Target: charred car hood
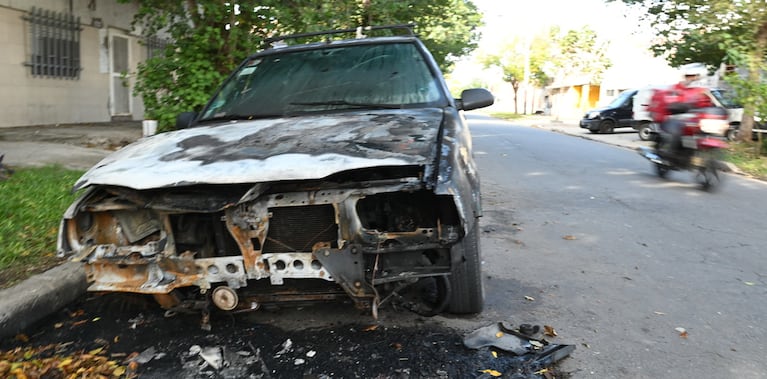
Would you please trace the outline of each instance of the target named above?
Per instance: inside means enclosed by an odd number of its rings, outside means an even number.
[[[435,162],[438,149],[437,139],[443,116],[442,108],[411,110],[357,111],[331,114],[231,122],[176,131],[143,138],[108,156],[83,175],[75,185],[75,190],[93,185],[116,185],[139,190],[197,184],[218,184],[249,183],[271,181],[317,179],[345,170],[383,166],[430,165]]]

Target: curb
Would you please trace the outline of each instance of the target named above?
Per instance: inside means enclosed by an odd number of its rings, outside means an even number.
[[[67,262],[40,274],[35,275],[12,287],[0,291],[0,338],[11,337],[54,312],[77,299],[85,293],[88,286],[83,266],[80,262]]]

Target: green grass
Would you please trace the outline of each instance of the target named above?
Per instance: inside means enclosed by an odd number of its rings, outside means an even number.
[[[44,265],[55,260],[56,239],[60,220],[64,212],[77,195],[71,192],[72,185],[84,172],[65,169],[58,166],[50,166],[39,168],[20,168],[8,179],[0,182],[0,280],[0,288],[9,277],[16,276],[7,273]]]
[[[763,180],[767,180],[767,155],[767,142],[762,142],[761,153],[758,155],[756,150],[759,142],[749,144],[741,142],[732,142],[725,156],[725,160],[735,165],[745,173],[752,176]]]
[[[529,118],[532,116],[528,115],[518,114],[511,112],[494,112],[490,114],[490,116],[506,120],[513,120],[525,118]]]

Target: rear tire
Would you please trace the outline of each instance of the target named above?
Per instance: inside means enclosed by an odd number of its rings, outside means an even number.
[[[644,141],[648,141],[652,139],[652,135],[653,133],[651,123],[642,123],[639,128],[638,131],[639,136],[640,140]]]
[[[452,247],[452,255],[459,257],[459,261],[453,265],[450,277],[450,301],[448,307],[449,312],[457,314],[468,314],[479,313],[483,310],[484,304],[484,289],[481,271],[481,262],[479,240],[479,222],[475,217],[473,228],[461,241]]]
[[[719,163],[715,160],[708,160],[705,166],[700,168],[698,174],[698,179],[702,189],[705,191],[713,192],[719,187],[722,179],[719,172]]]
[[[655,166],[656,174],[661,178],[666,178],[670,169],[666,166],[661,164],[656,163]]]
[[[739,133],[739,129],[735,128],[731,128],[727,131],[726,135],[726,139],[729,141],[734,141],[738,139]]]

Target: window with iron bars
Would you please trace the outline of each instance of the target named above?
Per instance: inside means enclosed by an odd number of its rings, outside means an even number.
[[[32,76],[74,79],[79,79],[81,69],[80,62],[80,18],[70,14],[54,12],[33,7],[27,15],[23,17],[29,24],[30,39],[29,46],[29,60],[25,62],[26,66],[30,67]]]
[[[164,50],[167,44],[167,40],[157,37],[153,36],[151,37],[147,37],[144,39],[144,43],[147,49],[147,59],[155,57],[164,55]]]

